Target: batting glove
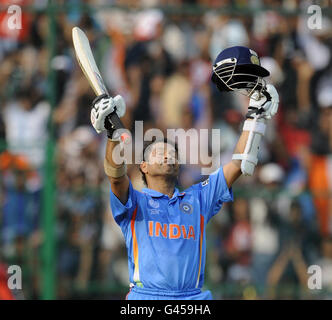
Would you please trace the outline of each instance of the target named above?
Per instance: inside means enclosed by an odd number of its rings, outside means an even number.
[[[111,138],[114,130],[111,125],[107,119],[107,117],[115,111],[119,118],[124,116],[126,110],[126,106],[123,98],[119,95],[113,98],[109,97],[106,93],[95,98],[92,103],[91,116],[91,122],[94,128],[98,134],[107,129],[108,136]]]
[[[273,85],[268,84],[265,90],[263,90],[262,94],[256,91],[252,95],[249,104],[248,112],[246,118],[252,119],[255,117],[257,118],[270,119],[277,113],[279,102],[279,96],[277,91]]]

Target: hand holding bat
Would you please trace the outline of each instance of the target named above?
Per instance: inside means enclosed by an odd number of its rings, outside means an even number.
[[[97,133],[101,133],[102,131],[107,130],[107,134],[110,139],[114,140],[118,140],[120,138],[114,135],[115,130],[121,126],[117,122],[116,118],[120,118],[124,115],[126,110],[126,106],[123,98],[119,95],[113,98],[109,97],[107,94],[103,94],[95,98],[92,104],[91,115],[91,122]],[[108,121],[107,117],[111,117],[110,121]]]

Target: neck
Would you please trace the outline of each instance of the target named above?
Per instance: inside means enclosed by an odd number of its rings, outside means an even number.
[[[148,181],[148,188],[153,190],[157,191],[166,195],[168,195],[169,198],[172,198],[174,191],[175,186],[175,182],[174,179],[165,179],[165,176],[159,176],[161,177],[155,176],[152,181]]]

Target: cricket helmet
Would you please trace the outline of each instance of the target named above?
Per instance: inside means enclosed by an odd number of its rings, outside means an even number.
[[[227,48],[220,52],[215,61],[213,66],[212,81],[220,91],[237,91],[246,95],[249,96],[256,90],[261,92],[265,86],[265,81],[263,78],[270,75],[269,71],[264,68],[260,65],[260,60],[256,52],[246,47],[240,46],[236,46]]]

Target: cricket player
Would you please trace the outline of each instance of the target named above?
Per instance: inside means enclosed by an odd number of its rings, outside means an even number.
[[[100,96],[95,99],[91,113],[92,124],[98,133],[106,131],[108,136],[104,168],[110,182],[110,202],[113,216],[123,233],[127,247],[130,289],[126,299],[169,300],[204,300],[213,299],[210,291],[202,292],[206,255],[206,225],[214,215],[218,213],[224,202],[233,201],[232,185],[241,174],[252,175],[257,162],[257,158],[260,141],[265,132],[266,120],[272,118],[277,112],[279,99],[276,89],[271,85],[265,85],[262,79],[270,73],[261,66],[257,54],[252,50],[245,47],[234,47],[223,50],[218,56],[213,67],[212,80],[221,91],[239,91],[250,96],[249,108],[240,138],[231,161],[210,175],[208,179],[181,192],[175,187],[179,170],[177,146],[172,142],[165,140],[152,142],[145,147],[140,168],[147,186],[140,191],[134,189],[128,176],[125,163],[118,164],[113,161],[112,154],[114,149],[120,142],[114,136],[114,130],[104,121],[108,115],[115,111],[121,118],[126,112],[125,102],[117,96],[117,103],[110,97]]]

